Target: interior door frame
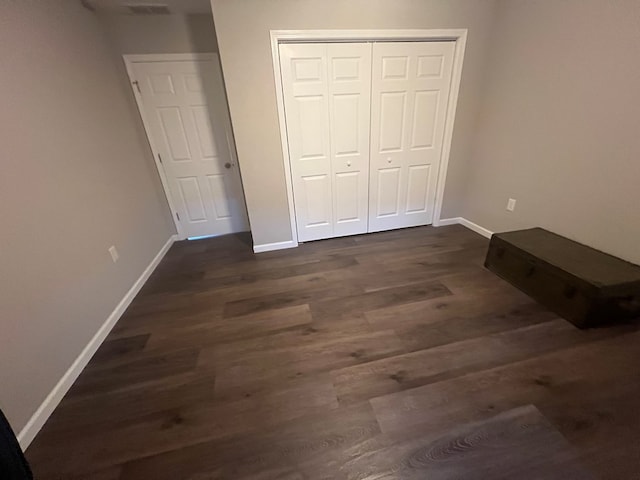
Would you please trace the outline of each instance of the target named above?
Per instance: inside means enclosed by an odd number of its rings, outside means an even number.
[[[452,77],[444,129],[443,144],[437,180],[433,222],[434,227],[440,225],[442,207],[452,139],[467,36],[467,29],[408,29],[406,30],[271,30],[270,35],[280,134],[290,219],[292,243],[288,247],[298,247],[298,234],[296,220],[290,157],[288,144],[284,103],[284,96],[280,66],[279,44],[284,43],[319,42],[351,42],[428,41],[450,41],[455,42]]]
[[[154,163],[159,174],[168,204],[172,214],[172,218],[178,235],[178,240],[184,240],[188,238],[185,232],[177,218],[177,210],[169,188],[169,184],[162,164],[160,160],[160,154],[151,132],[150,124],[144,113],[144,106],[142,96],[136,85],[136,80],[133,66],[137,63],[187,61],[209,60],[219,63],[219,58],[217,53],[204,53],[166,54],[127,54],[123,55],[126,70],[130,81],[130,85],[136,101],[137,106],[154,159]],[[238,166],[237,154],[235,149],[235,145],[231,139],[230,133],[225,125],[225,136],[227,140],[232,161]]]

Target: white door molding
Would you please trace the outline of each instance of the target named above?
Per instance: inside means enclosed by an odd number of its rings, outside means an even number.
[[[433,221],[434,226],[439,225],[454,126],[467,34],[467,29],[431,29],[427,30],[270,30],[272,57],[280,132],[291,229],[292,243],[297,247],[298,239],[289,152],[284,104],[284,96],[280,64],[279,44],[284,43],[309,42],[355,42],[422,41],[453,41],[455,45],[450,93],[446,116],[440,166],[438,171]]]

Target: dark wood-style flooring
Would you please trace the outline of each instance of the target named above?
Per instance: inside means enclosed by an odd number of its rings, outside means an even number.
[[[489,241],[458,225],[438,228],[425,227],[309,243],[296,249],[253,255],[248,235],[176,243],[26,452],[37,479],[93,480],[316,479],[492,479],[565,478],[640,479],[640,332],[634,323],[581,332],[481,267]]]

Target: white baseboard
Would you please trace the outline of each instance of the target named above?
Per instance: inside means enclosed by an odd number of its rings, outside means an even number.
[[[456,217],[454,218],[450,218],[442,219],[433,222],[433,226],[437,227],[444,226],[452,225],[456,224],[460,224],[461,217]]]
[[[88,363],[101,344],[163,258],[171,246],[176,241],[177,235],[170,237],[106,320],[55,386],[17,436],[19,442],[23,451],[28,447],[54,410]]]
[[[438,221],[438,226],[444,226],[449,225],[458,224],[462,225],[479,234],[487,238],[491,238],[494,232],[491,231],[463,217],[456,217],[454,218],[442,219]]]
[[[487,238],[491,238],[494,232],[491,231],[473,222],[462,217],[460,217],[460,224]]]
[[[298,246],[298,243],[291,240],[292,241],[279,242],[267,244],[258,245],[254,245],[253,249],[255,253],[259,253],[283,249],[294,248]]]

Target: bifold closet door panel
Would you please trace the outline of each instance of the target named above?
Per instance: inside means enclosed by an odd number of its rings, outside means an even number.
[[[333,192],[331,174],[331,159],[328,87],[327,76],[327,49],[325,44],[280,44],[280,56],[289,151],[298,235],[300,241],[314,240],[333,236]]]
[[[367,232],[368,218],[369,152],[371,45],[366,43],[328,44],[311,43],[307,44],[283,44],[279,45],[287,132],[298,236],[300,241],[306,241]]]
[[[329,75],[329,111],[331,131],[331,150],[334,226],[333,236],[353,235],[368,232],[369,151],[371,67],[371,43],[366,43],[327,44]]]
[[[433,221],[436,187],[441,157],[455,46],[454,42],[395,42],[373,44],[372,63],[371,138],[369,212],[369,232],[429,224]]]

